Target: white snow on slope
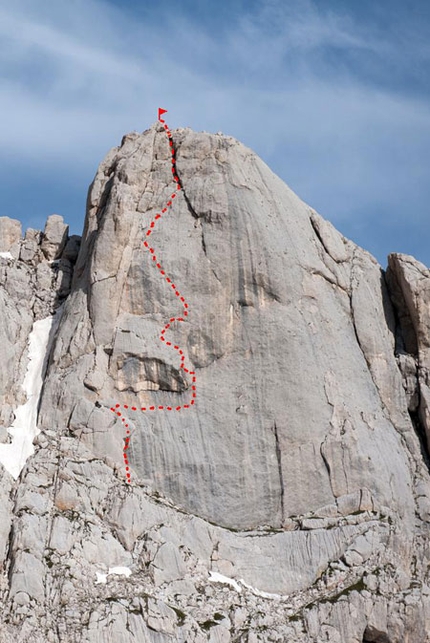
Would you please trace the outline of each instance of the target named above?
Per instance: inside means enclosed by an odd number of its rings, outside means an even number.
[[[259,596],[264,598],[275,599],[279,599],[283,597],[278,594],[270,593],[257,589],[246,583],[243,579],[235,580],[225,576],[217,572],[209,571],[209,581],[229,585],[239,593],[241,592],[243,587],[251,591],[254,595]]]
[[[278,594],[274,593],[269,593],[258,589],[253,587],[245,582],[243,579],[240,579],[239,582],[241,585],[251,591],[254,595],[270,599],[278,599],[282,598],[282,596]]]
[[[97,579],[96,580],[96,584],[101,584],[99,583],[106,584],[108,574],[106,573],[102,573],[96,572]]]
[[[240,593],[242,589],[239,584],[235,580],[225,576],[217,572],[209,571],[209,582],[215,582],[223,584],[227,584]]]
[[[97,579],[96,584],[102,583],[106,584],[107,580],[107,576],[112,574],[117,575],[124,575],[128,578],[132,573],[130,569],[126,567],[114,567],[109,569],[108,573],[102,573],[96,572]]]
[[[62,312],[62,305],[54,315],[35,322],[30,333],[28,341],[29,351],[28,350],[29,361],[23,384],[23,388],[27,396],[27,402],[15,409],[15,419],[8,431],[13,441],[8,444],[0,444],[0,461],[8,472],[17,479],[27,460],[34,452],[33,439],[40,432],[37,427],[37,409],[43,383],[45,359],[51,349],[52,343]]]
[[[8,251],[6,252],[0,252],[0,257],[2,258],[9,259],[13,260],[14,258],[10,252]]]

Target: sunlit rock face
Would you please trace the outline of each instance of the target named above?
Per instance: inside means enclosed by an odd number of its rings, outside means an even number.
[[[44,383],[38,403],[36,450],[15,488],[5,473],[3,530],[0,535],[5,561],[5,621],[11,641],[25,618],[24,640],[99,643],[105,640],[195,643],[281,641],[302,642],[423,641],[430,626],[429,589],[426,582],[430,496],[426,437],[429,433],[429,271],[410,256],[391,255],[386,273],[368,253],[344,237],[302,201],[250,150],[230,137],[179,129],[172,133],[180,186],[171,207],[162,212],[176,187],[171,169],[172,150],[163,127],[158,123],[142,134],[129,134],[104,159],[89,190],[82,244],[67,238],[66,226],[55,216],[43,232],[29,231],[17,242],[17,224],[4,225],[12,259],[5,255],[1,297],[21,283],[29,303],[5,313],[10,321],[4,344],[7,363],[3,394],[19,361],[11,333],[24,345],[39,309],[37,289],[55,292],[52,308],[63,302],[61,321],[46,356]],[[168,328],[169,345],[159,337],[166,323],[181,316],[184,309],[175,287],[188,302],[188,315]],[[194,390],[191,374],[182,367],[178,346],[196,379],[195,405],[188,404]],[[156,213],[162,213],[150,237],[156,260],[144,244]],[[62,267],[65,276],[53,286],[49,279],[53,265]],[[10,421],[19,398],[17,391],[5,407]],[[19,391],[24,370],[21,365],[14,386]],[[161,268],[176,286],[172,289],[160,273]],[[125,446],[131,482],[126,481]]]
[[[251,529],[263,525],[280,528],[288,517],[318,510],[361,488],[373,488],[376,503],[413,516],[408,457],[400,447],[403,433],[413,433],[394,351],[394,318],[381,269],[371,256],[347,240],[292,193],[255,154],[231,138],[179,130],[174,135],[178,173],[184,188],[149,238],[164,269],[187,298],[190,313],[185,323],[172,325],[171,342],[182,347],[197,376],[198,398],[194,408],[180,413],[127,412],[133,431],[129,452],[132,471],[190,511],[225,527]],[[190,394],[190,382],[181,368],[177,353],[159,341],[160,331],[168,320],[181,314],[181,304],[165,284],[143,244],[151,220],[164,206],[174,189],[167,136],[160,124],[140,135],[126,136],[120,148],[113,149],[101,165],[89,193],[87,219],[72,291],[67,303],[45,385],[40,417],[44,427],[68,423],[72,431],[83,431],[88,444],[121,462],[123,429],[108,409],[115,403],[143,408],[183,404]],[[391,468],[384,466],[389,452]]]

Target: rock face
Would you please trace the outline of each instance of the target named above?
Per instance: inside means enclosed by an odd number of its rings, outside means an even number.
[[[430,271],[422,264],[412,257],[396,253],[389,256],[389,266],[387,276],[391,285],[391,289],[398,314],[400,332],[397,339],[400,368],[404,375],[406,384],[405,388],[409,393],[409,410],[416,414],[415,421],[417,428],[422,427],[425,433],[427,447],[430,448]]]
[[[55,260],[60,256],[66,244],[68,237],[68,225],[63,223],[63,218],[59,215],[52,215],[48,218],[42,238],[41,247],[43,253],[48,260]]]
[[[44,236],[39,230],[27,229],[24,239],[21,238],[21,223],[3,216],[0,220],[0,247],[5,249],[0,255],[0,358],[2,366],[0,370],[0,433],[5,440],[4,429],[12,423],[14,408],[25,401],[22,386],[28,361],[27,341],[34,322],[50,315],[58,308],[70,292],[73,269],[78,253],[75,244],[81,238],[74,236],[70,238],[64,251],[55,262],[46,260],[42,247]],[[48,219],[45,231],[50,230],[52,218],[62,225],[62,218],[54,215]],[[76,249],[70,254],[66,254],[67,247]]]
[[[141,134],[130,134],[105,157],[90,188],[82,243],[67,237],[67,226],[55,216],[49,218],[43,234],[29,229],[20,244],[19,259],[3,258],[6,274],[0,284],[7,324],[0,327],[4,335],[3,425],[7,427],[18,401],[23,368],[15,344],[22,354],[32,323],[63,301],[62,316],[49,354],[39,407],[36,452],[16,483],[4,472],[0,558],[3,551],[3,626],[0,643],[13,641],[101,643],[105,641],[249,642],[266,641],[361,643],[430,642],[429,557],[430,489],[428,447],[430,431],[430,272],[410,256],[391,255],[386,273],[369,254],[345,238],[301,200],[248,149],[230,137],[180,130],[173,132],[173,167],[182,188],[173,193],[172,147],[160,123]],[[190,306],[181,323],[176,321],[184,309],[178,291]],[[22,306],[15,291],[28,289]],[[195,380],[180,364],[191,364]],[[168,322],[169,345],[161,332]],[[198,386],[194,405],[187,404]]]
[[[10,253],[15,252],[21,238],[21,223],[17,220],[6,217],[0,217],[0,252],[5,253]]]

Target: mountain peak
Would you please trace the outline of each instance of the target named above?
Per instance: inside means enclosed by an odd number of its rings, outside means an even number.
[[[425,579],[430,498],[427,437],[430,431],[429,271],[412,258],[393,253],[386,273],[369,253],[352,243],[292,192],[254,152],[229,136],[170,129],[158,121],[143,133],[128,133],[101,163],[89,190],[81,249],[58,214],[49,218],[43,233],[28,231],[22,240],[19,222],[0,218],[0,303],[3,307],[2,343],[5,367],[1,382],[4,452],[13,438],[12,422],[31,391],[21,383],[42,378],[37,394],[37,447],[15,483],[5,471],[4,495],[7,519],[0,546],[9,571],[6,610],[10,637],[31,609],[42,632],[50,632],[45,609],[83,640],[111,636],[110,621],[126,640],[238,641],[248,627],[244,641],[294,640],[311,643],[326,626],[342,642],[403,639],[425,627],[425,592],[418,591],[419,607],[399,621],[395,618]],[[36,335],[35,321],[59,311],[44,340],[45,354],[37,369],[25,343]],[[87,617],[94,600],[105,616]],[[345,605],[355,618],[343,617]]]

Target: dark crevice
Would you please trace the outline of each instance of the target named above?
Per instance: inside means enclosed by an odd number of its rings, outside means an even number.
[[[311,215],[309,218],[312,227],[315,233],[315,234],[324,250],[326,254],[330,256],[332,258],[329,251],[328,250],[317,227]]]
[[[352,285],[351,286],[351,290],[349,295],[351,320],[352,325],[357,344],[362,354],[370,374],[371,374],[370,367],[366,356],[361,343],[357,329],[354,314],[353,304]],[[374,381],[375,387],[376,385]],[[373,382],[373,376],[372,379]]]
[[[205,256],[209,263],[210,268],[214,276],[219,283],[221,283],[221,282],[217,274],[214,269],[211,261],[207,252],[207,247],[206,245],[204,232],[203,228],[203,224],[201,224],[201,239],[202,249]]]
[[[206,256],[207,256],[207,252],[205,240],[203,229],[202,227],[201,232],[201,238],[202,248],[205,255]]]
[[[385,632],[381,629],[377,628],[373,626],[368,626],[363,634],[363,638],[362,643],[391,643],[391,640]]]
[[[354,267],[355,249],[352,259],[349,294],[350,310],[351,321],[357,344],[362,354],[368,370],[371,379],[374,385],[380,401],[382,410],[387,419],[390,419],[389,413],[381,396],[381,392],[373,373],[372,369],[372,365],[367,356],[361,342],[355,319],[353,299],[354,295]]]
[[[321,277],[325,280],[332,285],[337,286],[335,287],[340,287],[338,283],[333,279],[331,279],[321,271],[319,270],[312,270],[311,273],[312,275],[316,275]]]
[[[402,335],[400,326],[398,321],[397,312],[391,299],[389,286],[386,273],[381,267],[380,270],[380,284],[384,317],[388,328],[392,334],[395,341],[395,353],[404,351],[404,340]]]
[[[328,474],[329,478],[331,473],[330,466],[328,461],[324,454],[323,449],[324,441],[320,446],[320,453],[324,464]]]
[[[9,588],[11,583],[12,579],[14,563],[15,562],[14,557],[14,551],[13,547],[15,534],[15,529],[13,521],[12,521],[9,532],[6,546],[5,557],[5,565],[9,583]]]
[[[99,278],[101,279],[96,279],[92,282],[90,284],[91,287],[98,283],[111,279],[116,279],[117,277],[117,275],[110,275],[110,276]]]
[[[186,193],[181,180],[179,176],[178,171],[175,164],[175,173],[179,180],[179,184],[181,188],[182,192],[189,211],[193,218],[197,220],[201,219],[201,216],[198,215],[194,209]],[[203,225],[201,223],[201,243],[203,252],[210,264],[212,272],[219,283],[221,283],[219,278],[214,269],[207,253],[207,248],[203,229]],[[176,147],[175,149],[175,156],[176,154]]]
[[[418,341],[410,312],[400,284],[396,274],[392,268],[388,267],[383,276],[385,285],[392,305],[395,329],[395,356],[397,357],[402,354],[407,354],[412,356],[416,361],[417,368],[416,373],[416,391],[418,398],[416,405],[414,403],[414,409],[408,409],[409,415],[416,434],[418,438],[422,457],[427,468],[430,472],[430,451],[425,428],[420,416],[421,401],[420,384],[418,375],[420,365],[419,360]],[[404,375],[399,365],[399,367],[403,380]]]
[[[325,467],[327,471],[328,476],[331,490],[334,497],[335,499],[336,497],[335,492],[334,492],[331,479],[331,470],[329,462],[324,453],[323,448],[325,441],[320,444],[320,454]]]
[[[189,385],[182,372],[171,365],[158,358],[152,358],[130,352],[126,352],[121,356],[117,356],[117,363],[118,373],[121,372],[124,386],[119,390],[124,391],[138,392],[130,382],[138,381],[143,378],[146,381],[158,386],[156,390],[169,392],[180,393],[184,392],[188,389]],[[152,389],[142,389],[145,390],[154,390]]]
[[[387,294],[390,298],[392,303],[392,310],[393,318],[390,318],[387,310],[384,310],[387,324],[391,330],[394,322],[395,350],[396,357],[401,353],[406,353],[403,340],[404,336],[403,330],[399,318],[397,306],[399,302],[398,293],[396,299],[397,305],[391,297],[390,283],[386,279],[384,274],[382,274],[383,284],[386,288]],[[430,456],[425,429],[420,419],[418,411],[412,411],[408,409],[412,424],[419,441],[420,449],[423,461],[430,472]],[[370,374],[381,402],[381,407],[387,418],[392,422],[390,415],[386,408],[381,396],[379,388],[373,376],[371,366],[361,345],[358,332],[356,326],[353,307],[353,275],[351,275],[350,296],[349,294],[350,302],[351,318],[356,340],[365,360]],[[417,408],[419,411],[420,405],[419,381],[417,381],[418,404]],[[399,366],[402,378],[403,374]]]
[[[47,382],[49,371],[54,358],[54,353],[56,346],[57,335],[60,328],[60,324],[63,316],[64,308],[60,311],[61,303],[54,313],[54,318],[51,325],[48,336],[46,351],[43,362],[41,375],[42,377],[42,384],[36,408],[36,423],[39,427],[39,415],[41,411],[43,399]]]
[[[77,405],[78,404],[74,404],[72,407],[67,420],[66,423],[66,428],[69,429],[70,429],[71,420],[74,412]]]
[[[415,411],[409,411],[409,415],[413,426],[417,435],[419,442],[421,454],[427,468],[430,473],[430,457],[428,444],[425,429],[423,425],[419,416],[419,410]],[[419,386],[418,390],[419,404],[420,400]]]
[[[101,226],[105,212],[105,209],[110,195],[114,180],[114,175],[112,174],[108,179],[104,185],[96,211],[95,215],[96,217],[98,228]]]
[[[281,515],[282,523],[284,522],[285,512],[285,489],[282,468],[282,454],[280,446],[279,437],[277,427],[275,422],[273,428],[275,439],[275,446],[279,477],[280,482],[281,502]]]
[[[418,355],[418,343],[416,333],[410,312],[400,284],[396,275],[390,265],[385,272],[384,277],[386,286],[392,305],[394,314],[396,329],[395,335],[396,347],[396,354],[406,352],[415,357]]]
[[[193,218],[198,219],[200,218],[198,214],[196,212],[191,204],[187,195],[183,187],[182,188],[182,192],[189,211]]]
[[[184,186],[177,168],[176,161],[177,146],[173,143],[173,148],[175,153],[174,156],[174,163],[173,167],[174,173],[178,180],[178,185],[181,189],[183,195],[189,211],[193,218],[198,219],[200,218],[194,209],[186,193]]]

